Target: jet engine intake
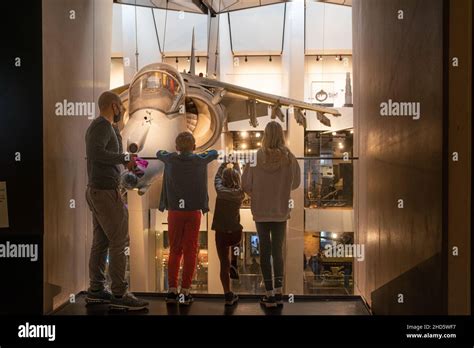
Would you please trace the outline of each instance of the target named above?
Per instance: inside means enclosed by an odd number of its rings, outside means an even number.
[[[224,107],[220,104],[215,105],[212,101],[214,97],[212,93],[202,88],[192,86],[188,86],[185,100],[186,110],[186,117],[188,128],[188,130],[192,132],[196,140],[196,151],[204,151],[213,145],[219,138],[222,131],[225,120],[225,112]]]

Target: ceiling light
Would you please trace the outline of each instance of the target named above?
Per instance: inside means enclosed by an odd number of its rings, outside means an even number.
[[[248,132],[246,131],[242,131],[241,133],[240,131],[240,136],[243,138],[247,138],[248,136]]]
[[[200,61],[199,55],[197,58],[197,62],[199,63]]]
[[[332,235],[332,239],[333,237],[334,239],[338,237],[337,233],[332,233],[331,237]]]
[[[261,142],[257,142],[257,146],[261,146]]]
[[[353,134],[354,132],[353,128],[351,131],[350,129],[350,134]]]
[[[272,56],[269,56],[269,61],[272,62]]]
[[[248,62],[248,59],[246,55],[245,58],[245,62]]]
[[[337,132],[332,132],[332,135],[335,136],[337,135]]]
[[[188,57],[187,60],[188,63],[190,61],[190,57]]]
[[[258,138],[260,138],[261,134],[262,133],[258,132],[254,135]]]
[[[246,149],[247,148],[247,144],[246,143],[242,143],[241,147],[242,149]]]
[[[341,141],[338,145],[340,149],[343,149],[344,147],[343,143]]]
[[[311,148],[310,147],[307,151],[307,152],[311,152]]]
[[[177,56],[175,61],[176,61],[177,64],[179,61]]]
[[[316,56],[316,61],[322,61],[323,60],[323,56],[317,55]]]

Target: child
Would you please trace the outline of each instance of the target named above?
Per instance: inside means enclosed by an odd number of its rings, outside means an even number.
[[[168,281],[169,289],[166,299],[166,303],[179,303],[185,305],[190,305],[193,299],[190,293],[191,284],[196,265],[201,215],[209,211],[208,204],[207,177],[207,164],[218,157],[217,151],[211,150],[202,154],[194,154],[195,147],[195,140],[192,134],[187,132],[181,132],[176,139],[176,148],[177,152],[169,153],[165,151],[158,151],[157,156],[165,165],[159,211],[168,210],[168,231],[170,250],[168,265]],[[181,294],[178,296],[178,275],[182,256],[184,258],[181,288]]]
[[[230,278],[237,278],[236,268],[231,265],[231,255],[234,256],[234,251],[232,247],[240,243],[242,236],[242,227],[240,223],[240,214],[239,209],[244,198],[244,194],[240,182],[240,169],[238,164],[234,164],[232,168],[227,168],[227,163],[223,163],[220,167],[215,177],[215,187],[217,194],[214,217],[212,225],[212,229],[216,231],[216,244],[218,255],[220,262],[220,277],[225,296],[225,306],[233,306],[238,300],[238,296],[230,291]],[[231,271],[235,273],[232,277]]]

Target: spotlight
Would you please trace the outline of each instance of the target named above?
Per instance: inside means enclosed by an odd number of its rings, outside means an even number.
[[[316,56],[316,61],[322,61],[323,59],[323,57],[319,55]]]
[[[188,57],[187,60],[188,63],[190,61],[190,57]]]
[[[197,62],[199,63],[200,61],[199,55],[197,58]]]
[[[246,55],[245,58],[245,62],[248,62],[248,59]]]
[[[178,57],[176,57],[175,62],[178,63],[179,63]]]
[[[338,55],[334,58],[338,61],[342,61],[343,59],[342,55]]]
[[[344,147],[343,143],[341,141],[338,145],[339,149],[343,149]]]
[[[310,147],[307,151],[307,152],[311,152],[311,148]]]
[[[350,134],[353,134],[354,132],[354,130],[350,130]]]
[[[242,138],[247,138],[248,136],[248,132],[246,131],[242,131],[241,130],[240,135]]]
[[[257,146],[261,146],[261,142],[257,142]]]
[[[332,233],[332,235],[331,235],[333,239],[336,239],[338,237],[337,233]]]
[[[246,143],[242,143],[241,148],[243,149],[247,149],[247,144]]]
[[[262,133],[258,132],[254,134],[256,135],[255,136],[258,138],[260,138],[261,134]]]
[[[332,135],[335,136],[337,135],[337,132],[332,132]]]
[[[269,56],[269,61],[272,62],[272,56]]]

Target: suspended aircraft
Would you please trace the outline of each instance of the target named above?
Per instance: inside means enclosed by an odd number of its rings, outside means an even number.
[[[258,127],[258,117],[269,115],[274,119],[285,120],[285,112],[293,116],[299,125],[306,127],[306,111],[314,111],[319,122],[327,126],[331,125],[329,117],[336,117],[341,115],[338,110],[293,99],[267,93],[223,82],[216,79],[196,75],[195,61],[194,34],[193,30],[190,60],[190,69],[188,73],[181,72],[167,63],[156,63],[145,66],[135,74],[130,84],[114,89],[120,96],[128,111],[120,125],[124,150],[143,158],[155,157],[157,150],[175,151],[175,137],[181,132],[190,131],[196,139],[196,151],[201,152],[211,148],[226,128],[226,123],[247,119],[252,127]],[[163,172],[163,163],[159,161],[149,161],[148,166],[141,169],[140,178],[128,172],[123,177],[122,184],[125,188],[137,190],[139,194],[144,194],[154,181]]]

